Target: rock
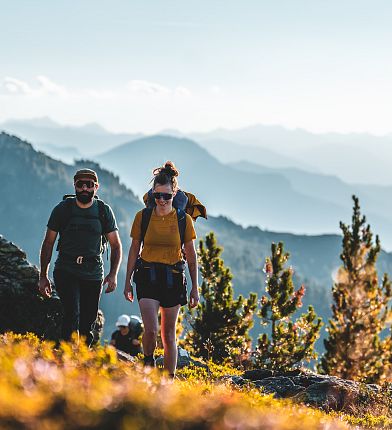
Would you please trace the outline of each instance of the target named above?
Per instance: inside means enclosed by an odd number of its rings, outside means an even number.
[[[350,412],[378,406],[383,403],[381,387],[375,384],[362,384],[349,380],[344,380],[334,376],[322,375],[303,369],[298,369],[289,372],[275,371],[264,369],[256,369],[251,371],[246,371],[242,376],[232,376],[228,379],[236,385],[241,386],[251,383],[250,384],[261,389],[263,393],[272,394],[277,398],[285,398],[290,397],[295,401],[327,411],[337,411]]]
[[[61,327],[62,310],[60,300],[55,293],[51,299],[44,299],[38,291],[38,285],[39,273],[37,268],[29,263],[26,258],[26,254],[13,243],[8,241],[2,236],[0,236],[0,333],[11,331],[18,333],[32,332],[41,338],[55,340],[59,338]]]
[[[279,398],[286,398],[294,396],[303,391],[304,391],[304,388],[295,384],[289,377],[280,376],[276,377],[272,377],[257,381],[253,382],[256,387],[262,388],[264,393],[270,394],[274,394],[274,397]]]
[[[310,374],[312,375],[302,376],[295,376],[290,379],[297,385],[299,385],[306,388],[307,387],[316,383],[318,383],[322,382],[331,377],[327,375],[326,375]]]
[[[311,385],[304,391],[295,396],[295,400],[311,406],[320,408],[326,411],[334,410],[335,411],[349,411],[355,408],[355,407],[359,402],[360,395],[359,388],[346,383],[342,380],[330,379],[315,383]]]
[[[45,298],[38,292],[38,283],[39,275],[38,268],[28,261],[25,253],[13,243],[8,241],[0,234],[0,333],[11,331],[18,333],[32,332],[41,338],[55,341],[60,340],[62,319],[62,308],[60,300],[54,288],[52,298]],[[103,329],[104,319],[102,311],[98,315],[94,331],[94,340],[98,342]]]
[[[256,369],[254,370],[248,370],[244,372],[243,377],[243,378],[247,379],[251,381],[257,381],[274,376],[274,371],[267,369]]]
[[[136,360],[136,358],[120,350],[116,349],[117,354],[117,358],[121,361],[129,362],[130,363],[134,363]]]

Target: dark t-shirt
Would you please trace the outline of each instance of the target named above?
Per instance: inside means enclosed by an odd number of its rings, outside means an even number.
[[[55,269],[67,271],[83,279],[90,280],[98,280],[103,278],[103,263],[101,249],[101,237],[102,233],[109,233],[113,231],[118,230],[112,209],[105,203],[106,220],[103,232],[99,216],[98,202],[95,199],[93,203],[89,208],[83,209],[78,206],[74,200],[71,209],[71,216],[67,225],[61,234],[61,246],[59,254],[55,264]],[[67,214],[66,201],[62,201],[53,209],[46,227],[58,233],[62,225],[62,221]],[[88,259],[81,264],[76,263],[76,256],[82,256]],[[68,257],[75,257],[75,260]]]
[[[130,330],[127,335],[123,336],[120,331],[121,330],[117,330],[112,334],[111,339],[115,341],[115,347],[120,350],[124,352],[133,356],[136,356],[137,354],[142,352],[141,346],[139,345],[133,345],[131,340],[135,339],[134,333]]]

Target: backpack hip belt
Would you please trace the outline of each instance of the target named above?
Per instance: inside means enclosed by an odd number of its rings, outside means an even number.
[[[147,262],[140,258],[139,257],[136,263],[135,270],[147,270],[149,274],[149,279],[152,284],[157,283],[157,270],[166,270],[166,280],[167,288],[173,288],[174,284],[173,277],[173,273],[179,273],[184,274],[185,270],[186,262],[184,261],[180,261],[172,265],[161,263]]]
[[[61,260],[74,262],[75,264],[82,265],[83,263],[90,262],[95,262],[99,263],[101,261],[101,257],[93,255],[94,256],[86,256],[80,255],[76,256],[60,252],[59,255],[61,259]]]

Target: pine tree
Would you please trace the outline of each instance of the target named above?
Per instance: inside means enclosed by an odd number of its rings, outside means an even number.
[[[260,303],[261,307],[258,314],[261,319],[262,325],[270,327],[270,338],[266,332],[259,336],[255,358],[257,366],[278,370],[288,370],[298,365],[302,362],[314,359],[317,355],[314,350],[314,345],[319,335],[322,323],[321,318],[317,317],[312,306],[309,306],[307,313],[303,314],[293,322],[293,315],[302,304],[302,298],[306,292],[303,285],[295,291],[292,278],[293,272],[292,267],[284,268],[290,256],[284,250],[284,246],[281,241],[279,244],[271,243],[271,257],[266,259],[264,270],[266,277],[266,295],[262,296]]]
[[[191,329],[188,333],[185,340],[194,354],[207,360],[212,359],[215,363],[220,363],[228,358],[236,360],[243,354],[250,352],[251,342],[249,331],[253,325],[253,314],[257,305],[257,296],[252,292],[247,300],[240,295],[236,301],[233,297],[232,276],[229,268],[224,266],[224,262],[220,257],[223,249],[217,245],[214,233],[209,233],[203,242],[201,239],[198,250],[198,254],[201,273],[203,280],[201,287],[201,299],[194,316],[190,320]]]
[[[335,284],[332,289],[333,296],[332,317],[329,321],[328,338],[324,341],[326,352],[322,358],[320,368],[325,373],[335,375],[343,378],[366,382],[378,382],[383,379],[390,370],[391,350],[391,341],[390,337],[381,338],[381,334],[390,315],[389,303],[391,296],[391,284],[386,273],[379,284],[376,266],[376,261],[381,249],[378,236],[373,240],[373,236],[365,216],[361,216],[358,197],[353,196],[354,203],[352,221],[353,225],[349,226],[341,222],[340,227],[343,233],[342,250],[340,257],[343,263],[338,271]]]

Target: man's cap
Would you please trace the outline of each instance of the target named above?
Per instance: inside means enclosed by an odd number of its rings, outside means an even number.
[[[86,177],[92,179],[96,182],[98,183],[98,178],[97,174],[94,170],[86,168],[85,169],[81,169],[76,172],[74,176],[74,182],[83,177]]]
[[[119,316],[117,321],[116,324],[117,327],[124,326],[128,326],[130,322],[130,317],[128,315],[124,314]]]

